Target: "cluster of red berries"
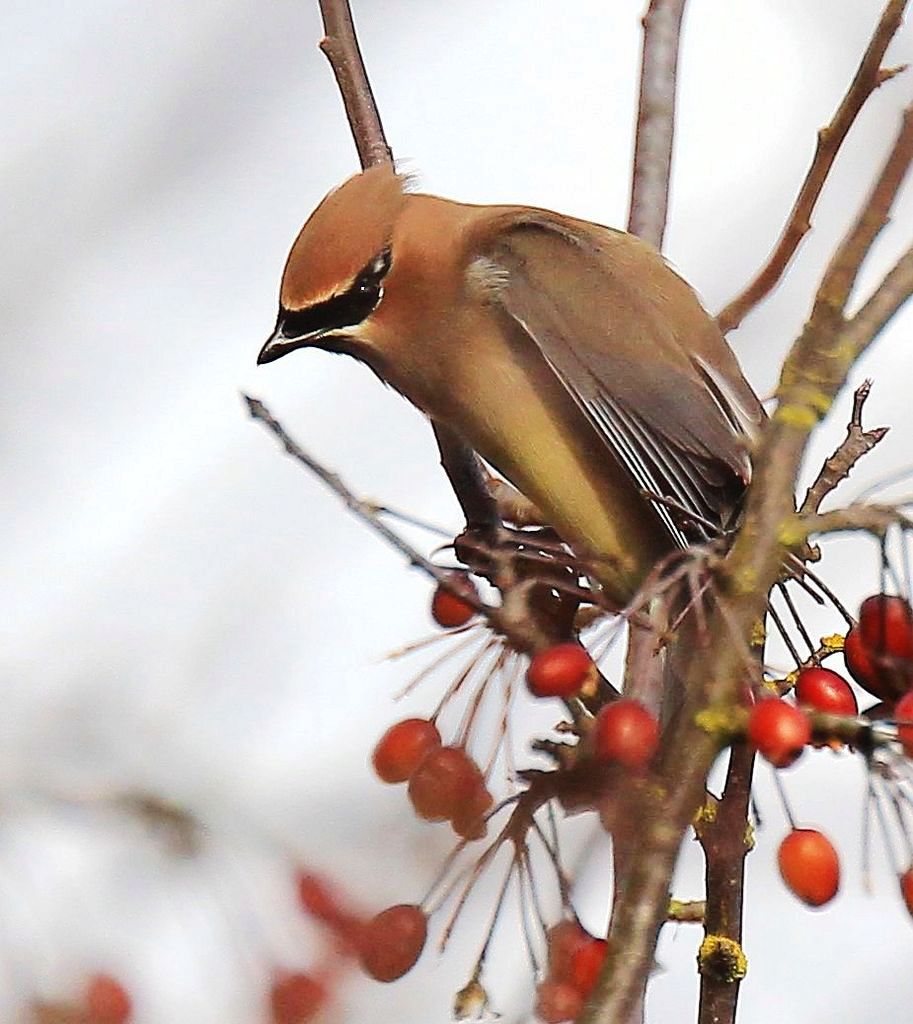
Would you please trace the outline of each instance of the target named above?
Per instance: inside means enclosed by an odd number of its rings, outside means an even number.
[[[848,670],[863,689],[890,705],[910,692],[913,687],[913,611],[908,601],[899,596],[881,593],[868,597],[860,607],[858,624],[849,631],[845,641],[844,654]]]
[[[299,904],[305,912],[327,930],[333,938],[333,952],[329,963],[314,971],[279,971],[274,977],[270,991],[271,1024],[308,1024],[321,1014],[330,1000],[334,976],[345,961],[356,962],[367,975],[378,981],[391,982],[406,974],[417,961],[425,945],[427,930],[426,916],[419,906],[404,904],[390,907],[370,918],[355,911],[342,900],[338,892],[321,877],[312,873],[301,873],[297,880]]]
[[[870,596],[861,605],[858,623],[847,633],[844,649],[846,667],[859,685],[892,709],[898,725],[898,737],[907,755],[913,757],[913,610],[904,598],[883,593]],[[758,701],[750,713],[747,732],[750,743],[778,769],[792,764],[812,741],[812,730],[806,709],[835,715],[856,716],[859,710],[854,693],[846,680],[832,670],[812,666],[799,671],[795,686],[796,705],[775,697]],[[818,907],[830,901],[840,888],[840,868],[838,854],[828,838],[816,829],[793,828],[781,843],[778,853],[780,873],[788,887],[808,905]],[[913,867],[900,877],[901,894],[913,914]]]
[[[559,1024],[577,1019],[595,986],[608,949],[608,941],[591,936],[576,920],[563,920],[549,929],[547,937],[547,975],[537,988],[536,1015],[546,1024]]]
[[[366,974],[378,981],[391,982],[403,976],[415,965],[423,950],[427,936],[427,915],[418,905],[400,904],[389,907],[369,918],[352,910],[322,878],[312,873],[302,873],[298,879],[299,903],[306,913],[328,929],[338,941],[339,953],[356,957]],[[274,989],[274,1008],[275,1024],[290,1024],[290,1018],[276,1016],[276,991],[285,993],[284,999],[293,988],[314,995],[320,987],[318,980],[308,974],[283,977]],[[309,987],[302,980],[292,985],[289,977],[308,978],[312,983]]]
[[[913,610],[903,597],[877,593],[866,599],[861,606],[858,623],[847,634],[843,651],[847,668],[859,685],[894,709],[894,716],[898,723],[898,736],[908,756],[913,756]],[[795,687],[796,706],[784,700],[775,698],[759,701],[752,710],[748,726],[748,740],[775,766],[784,767],[794,762],[811,740],[811,725],[802,708],[838,715],[858,715],[857,701],[848,683],[838,673],[819,667],[807,667],[799,672]]]
[[[417,815],[427,821],[449,821],[458,836],[472,840],[483,838],[488,830],[484,817],[493,804],[493,798],[487,788],[483,774],[463,747],[443,745],[438,729],[432,721],[420,718],[409,718],[392,725],[376,744],[372,759],[375,772],[381,780],[390,783],[408,782],[408,794]]]
[[[631,771],[642,769],[653,757],[659,742],[659,725],[653,715],[637,700],[622,698],[606,705],[599,711],[593,730],[593,753],[597,760],[617,763]],[[552,646],[539,652],[532,658],[526,674],[527,687],[536,697],[559,697],[565,699],[595,692],[598,670],[586,650],[578,643],[568,642]]]

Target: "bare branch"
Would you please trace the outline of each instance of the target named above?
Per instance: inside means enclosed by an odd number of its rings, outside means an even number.
[[[845,532],[862,531],[881,537],[892,526],[897,525],[907,528],[913,528],[913,520],[895,505],[855,504],[844,508],[805,517],[801,520],[803,531],[807,536]]]
[[[377,164],[393,162],[392,152],[387,142],[373,93],[366,71],[355,31],[348,0],[318,0],[323,22],[325,36],[319,45],[330,64],[342,97],[346,114],[363,169]]]
[[[791,259],[811,225],[811,216],[841,146],[865,102],[879,86],[903,69],[882,69],[881,62],[888,45],[900,26],[908,0],[891,0],[886,6],[849,88],[829,124],[819,131],[814,157],[779,240],[768,260],[751,283],[718,314],[717,321],[722,331],[726,333],[738,327],[748,312],[769,294],[778,283]]]
[[[852,416],[848,425],[846,438],[825,462],[816,479],[807,492],[798,512],[803,516],[817,512],[825,498],[846,478],[859,459],[873,449],[886,435],[889,428],[877,428],[867,431],[862,428],[862,410],[871,390],[872,382],[867,380],[855,391]]]
[[[348,0],[318,0],[326,35],[319,45],[330,64],[342,97],[346,115],[354,140],[362,168],[393,161],[392,151],[387,141],[360,49]],[[475,454],[446,426],[433,424],[443,466],[466,517],[468,526],[492,527],[495,521],[494,506],[481,475]]]
[[[643,22],[644,27],[640,88],[628,229],[661,250],[666,223],[675,119],[676,78],[681,26],[686,0],[651,0]]]
[[[471,595],[455,588],[450,583],[448,570],[438,567],[400,537],[379,518],[376,504],[361,499],[345,485],[339,476],[326,468],[308,453],[295,441],[261,401],[245,394],[243,398],[252,418],[259,421],[276,436],[287,453],[308,469],[338,496],[354,515],[407,559],[410,564],[420,569],[442,586],[470,604],[474,603]],[[478,609],[483,610],[480,603]]]
[[[435,421],[432,425],[441,457],[441,464],[448,478],[463,512],[469,529],[491,530],[499,523],[497,505],[489,490],[480,461],[473,450],[455,432],[445,425]]]
[[[905,252],[865,303],[847,325],[843,332],[843,336],[853,351],[860,354],[874,340],[900,308],[913,294],[913,247]]]
[[[879,175],[853,226],[836,251],[823,277],[816,299],[816,307],[827,306],[834,310],[844,311],[862,264],[876,238],[888,221],[889,212],[913,159],[913,104],[904,110],[899,132]]]

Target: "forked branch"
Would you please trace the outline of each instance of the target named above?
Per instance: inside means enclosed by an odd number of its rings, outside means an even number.
[[[771,292],[780,280],[797,248],[811,227],[811,216],[842,144],[866,101],[878,87],[904,69],[900,68],[886,69],[881,66],[886,49],[900,26],[908,0],[889,0],[848,89],[830,123],[819,131],[815,154],[781,235],[772,253],[753,281],[718,314],[717,321],[722,331],[726,333],[738,327],[746,315]]]

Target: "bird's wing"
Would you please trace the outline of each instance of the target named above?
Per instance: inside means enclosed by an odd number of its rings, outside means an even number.
[[[477,253],[491,268],[498,283],[491,298],[540,351],[599,436],[641,490],[664,497],[686,511],[684,517],[658,501],[652,505],[676,542],[682,545],[723,528],[739,501],[751,473],[746,441],[765,415],[727,344],[689,286],[649,246],[621,232],[532,210],[520,217],[515,213],[481,244]]]

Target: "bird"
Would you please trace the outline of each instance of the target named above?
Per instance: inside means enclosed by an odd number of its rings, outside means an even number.
[[[270,363],[298,349],[312,348],[353,356],[432,420],[450,429],[540,510],[548,523],[581,559],[590,559],[607,602],[625,606],[660,559],[731,528],[751,476],[751,448],[766,414],[725,339],[691,287],[650,244],[622,231],[541,208],[515,205],[472,205],[414,191],[409,177],[383,163],[350,177],[321,201],[295,239],[283,270],[275,329],[258,354],[258,364]]]

